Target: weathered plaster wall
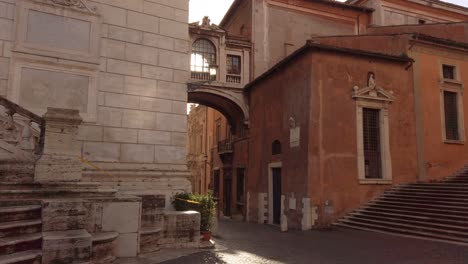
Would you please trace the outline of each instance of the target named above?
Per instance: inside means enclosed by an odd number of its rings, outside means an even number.
[[[313,204],[319,205],[319,220],[322,224],[331,222],[381,193],[389,185],[361,184],[358,179],[357,154],[356,102],[352,98],[353,86],[366,87],[368,72],[374,72],[376,76],[377,86],[394,93],[395,99],[389,107],[389,132],[393,182],[394,185],[417,181],[417,163],[414,104],[414,97],[412,87],[412,70],[405,70],[406,64],[384,61],[376,59],[324,52],[312,54],[313,68],[313,80],[311,101],[311,142],[309,146],[309,187]],[[325,204],[331,206],[326,209]]]
[[[186,105],[187,98],[186,83],[189,69],[188,0],[135,0],[131,1],[103,0],[86,1],[88,6],[96,9],[97,16],[89,15],[85,9],[74,12],[63,11],[68,7],[54,5],[45,0],[43,4],[35,4],[45,12],[55,12],[59,15],[75,15],[90,20],[93,26],[92,32],[99,34],[96,39],[90,41],[90,54],[83,55],[66,50],[72,40],[53,42],[60,46],[55,54],[35,47],[18,47],[24,49],[32,49],[35,56],[13,51],[13,42],[21,37],[27,24],[19,18],[25,13],[19,7],[19,3],[34,3],[30,1],[0,0],[0,93],[17,102],[28,100],[37,106],[39,113],[47,106],[53,105],[66,99],[79,104],[66,103],[66,107],[78,106],[86,122],[80,127],[79,137],[82,142],[82,156],[94,164],[92,167],[86,165],[85,179],[102,182],[105,186],[116,187],[127,193],[162,193],[169,194],[177,190],[188,190],[190,186],[186,164],[186,128],[187,124]],[[23,64],[76,76],[88,76],[85,81],[74,81],[63,74],[38,75],[44,80],[45,86],[60,89],[60,84],[70,81],[87,91],[88,99],[84,96],[56,93],[57,98],[48,98],[47,104],[35,102],[33,97],[17,96],[19,89],[30,86],[21,84],[27,82],[37,84],[33,75],[18,70]],[[39,35],[28,35],[25,39],[35,45],[48,42]],[[83,44],[77,48],[73,44],[71,50],[82,52]],[[36,85],[35,91],[42,92],[42,88]],[[52,36],[61,40],[62,35]],[[19,32],[14,33],[16,26]]]
[[[223,27],[230,35],[243,37],[251,40],[252,36],[252,0],[242,1],[242,2],[234,14],[232,18],[230,18],[228,23]]]
[[[310,89],[311,81],[311,65],[309,56],[303,56],[302,58],[288,65],[286,69],[281,69],[274,75],[254,87],[250,94],[250,104],[251,122],[249,142],[249,157],[255,157],[249,159],[248,176],[246,191],[250,193],[250,203],[249,218],[252,222],[257,220],[258,208],[257,200],[260,193],[269,193],[269,163],[282,162],[282,194],[290,197],[293,192],[297,200],[297,208],[302,209],[301,198],[308,196],[308,167],[312,165],[307,163],[309,138],[310,133],[309,126]],[[298,127],[300,127],[300,147],[290,147],[290,117],[294,118]],[[278,155],[272,155],[272,142],[278,139],[281,143],[282,153]],[[286,215],[291,219],[301,219],[299,210],[286,210]],[[301,221],[291,221],[289,227],[299,229]],[[268,207],[268,197],[266,201]]]
[[[468,60],[467,55],[454,50],[425,46],[427,45],[416,45],[412,51],[412,55],[416,60],[415,67],[415,89],[420,95],[420,114],[422,119],[421,123],[422,131],[421,135],[424,144],[421,149],[423,154],[421,162],[421,165],[425,170],[421,176],[423,180],[428,180],[439,179],[449,176],[467,164],[468,152],[468,147],[465,141],[455,144],[446,143],[443,134],[444,129],[443,116],[443,103],[441,99],[442,88],[441,81],[442,77],[441,72],[442,64],[456,65],[457,79],[461,85],[466,86],[466,77],[468,73]],[[461,92],[463,107],[459,113],[464,115],[464,126],[462,129],[461,138],[465,140],[466,136],[465,128],[468,123],[466,110],[468,103],[468,99],[465,93]]]

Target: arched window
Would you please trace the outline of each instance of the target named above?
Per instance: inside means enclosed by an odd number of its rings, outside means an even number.
[[[194,42],[192,46],[191,63],[191,75],[193,79],[208,80],[214,80],[216,77],[216,51],[215,47],[212,42],[206,39],[199,39]]]
[[[281,144],[279,140],[275,140],[272,144],[272,155],[276,155],[281,154],[282,150],[281,149]]]

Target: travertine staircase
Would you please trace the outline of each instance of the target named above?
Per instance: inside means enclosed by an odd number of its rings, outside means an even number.
[[[42,229],[41,212],[41,206],[39,202],[29,201],[0,201],[0,264],[39,264],[41,260]]]
[[[453,176],[442,181],[414,183],[397,186],[385,191],[383,195],[339,220],[335,225],[364,230],[396,234],[463,244],[468,245],[468,165]]]

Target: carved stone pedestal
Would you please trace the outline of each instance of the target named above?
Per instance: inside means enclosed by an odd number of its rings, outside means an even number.
[[[80,155],[80,145],[77,139],[78,127],[82,121],[80,116],[78,110],[63,109],[55,108],[49,108],[44,116],[45,122],[45,128],[44,149],[43,154],[36,164],[35,173],[35,181],[41,182],[52,181],[80,181],[82,174],[82,167],[79,159]]]

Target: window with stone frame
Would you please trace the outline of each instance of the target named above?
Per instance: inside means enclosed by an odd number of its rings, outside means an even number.
[[[443,140],[447,143],[463,143],[465,139],[464,131],[463,104],[463,87],[459,79],[457,72],[457,66],[445,63],[441,65],[441,90],[440,97]]]
[[[216,67],[217,55],[215,46],[210,40],[204,39],[198,39],[193,43],[192,47],[191,62],[190,66],[191,72],[191,78],[196,79],[210,81],[216,79]]]
[[[227,55],[226,66],[227,73],[226,78],[226,82],[231,83],[241,83],[241,57],[236,55]]]
[[[364,149],[365,171],[365,179],[382,179],[381,160],[381,154],[380,113],[380,109],[363,108],[363,135]]]

